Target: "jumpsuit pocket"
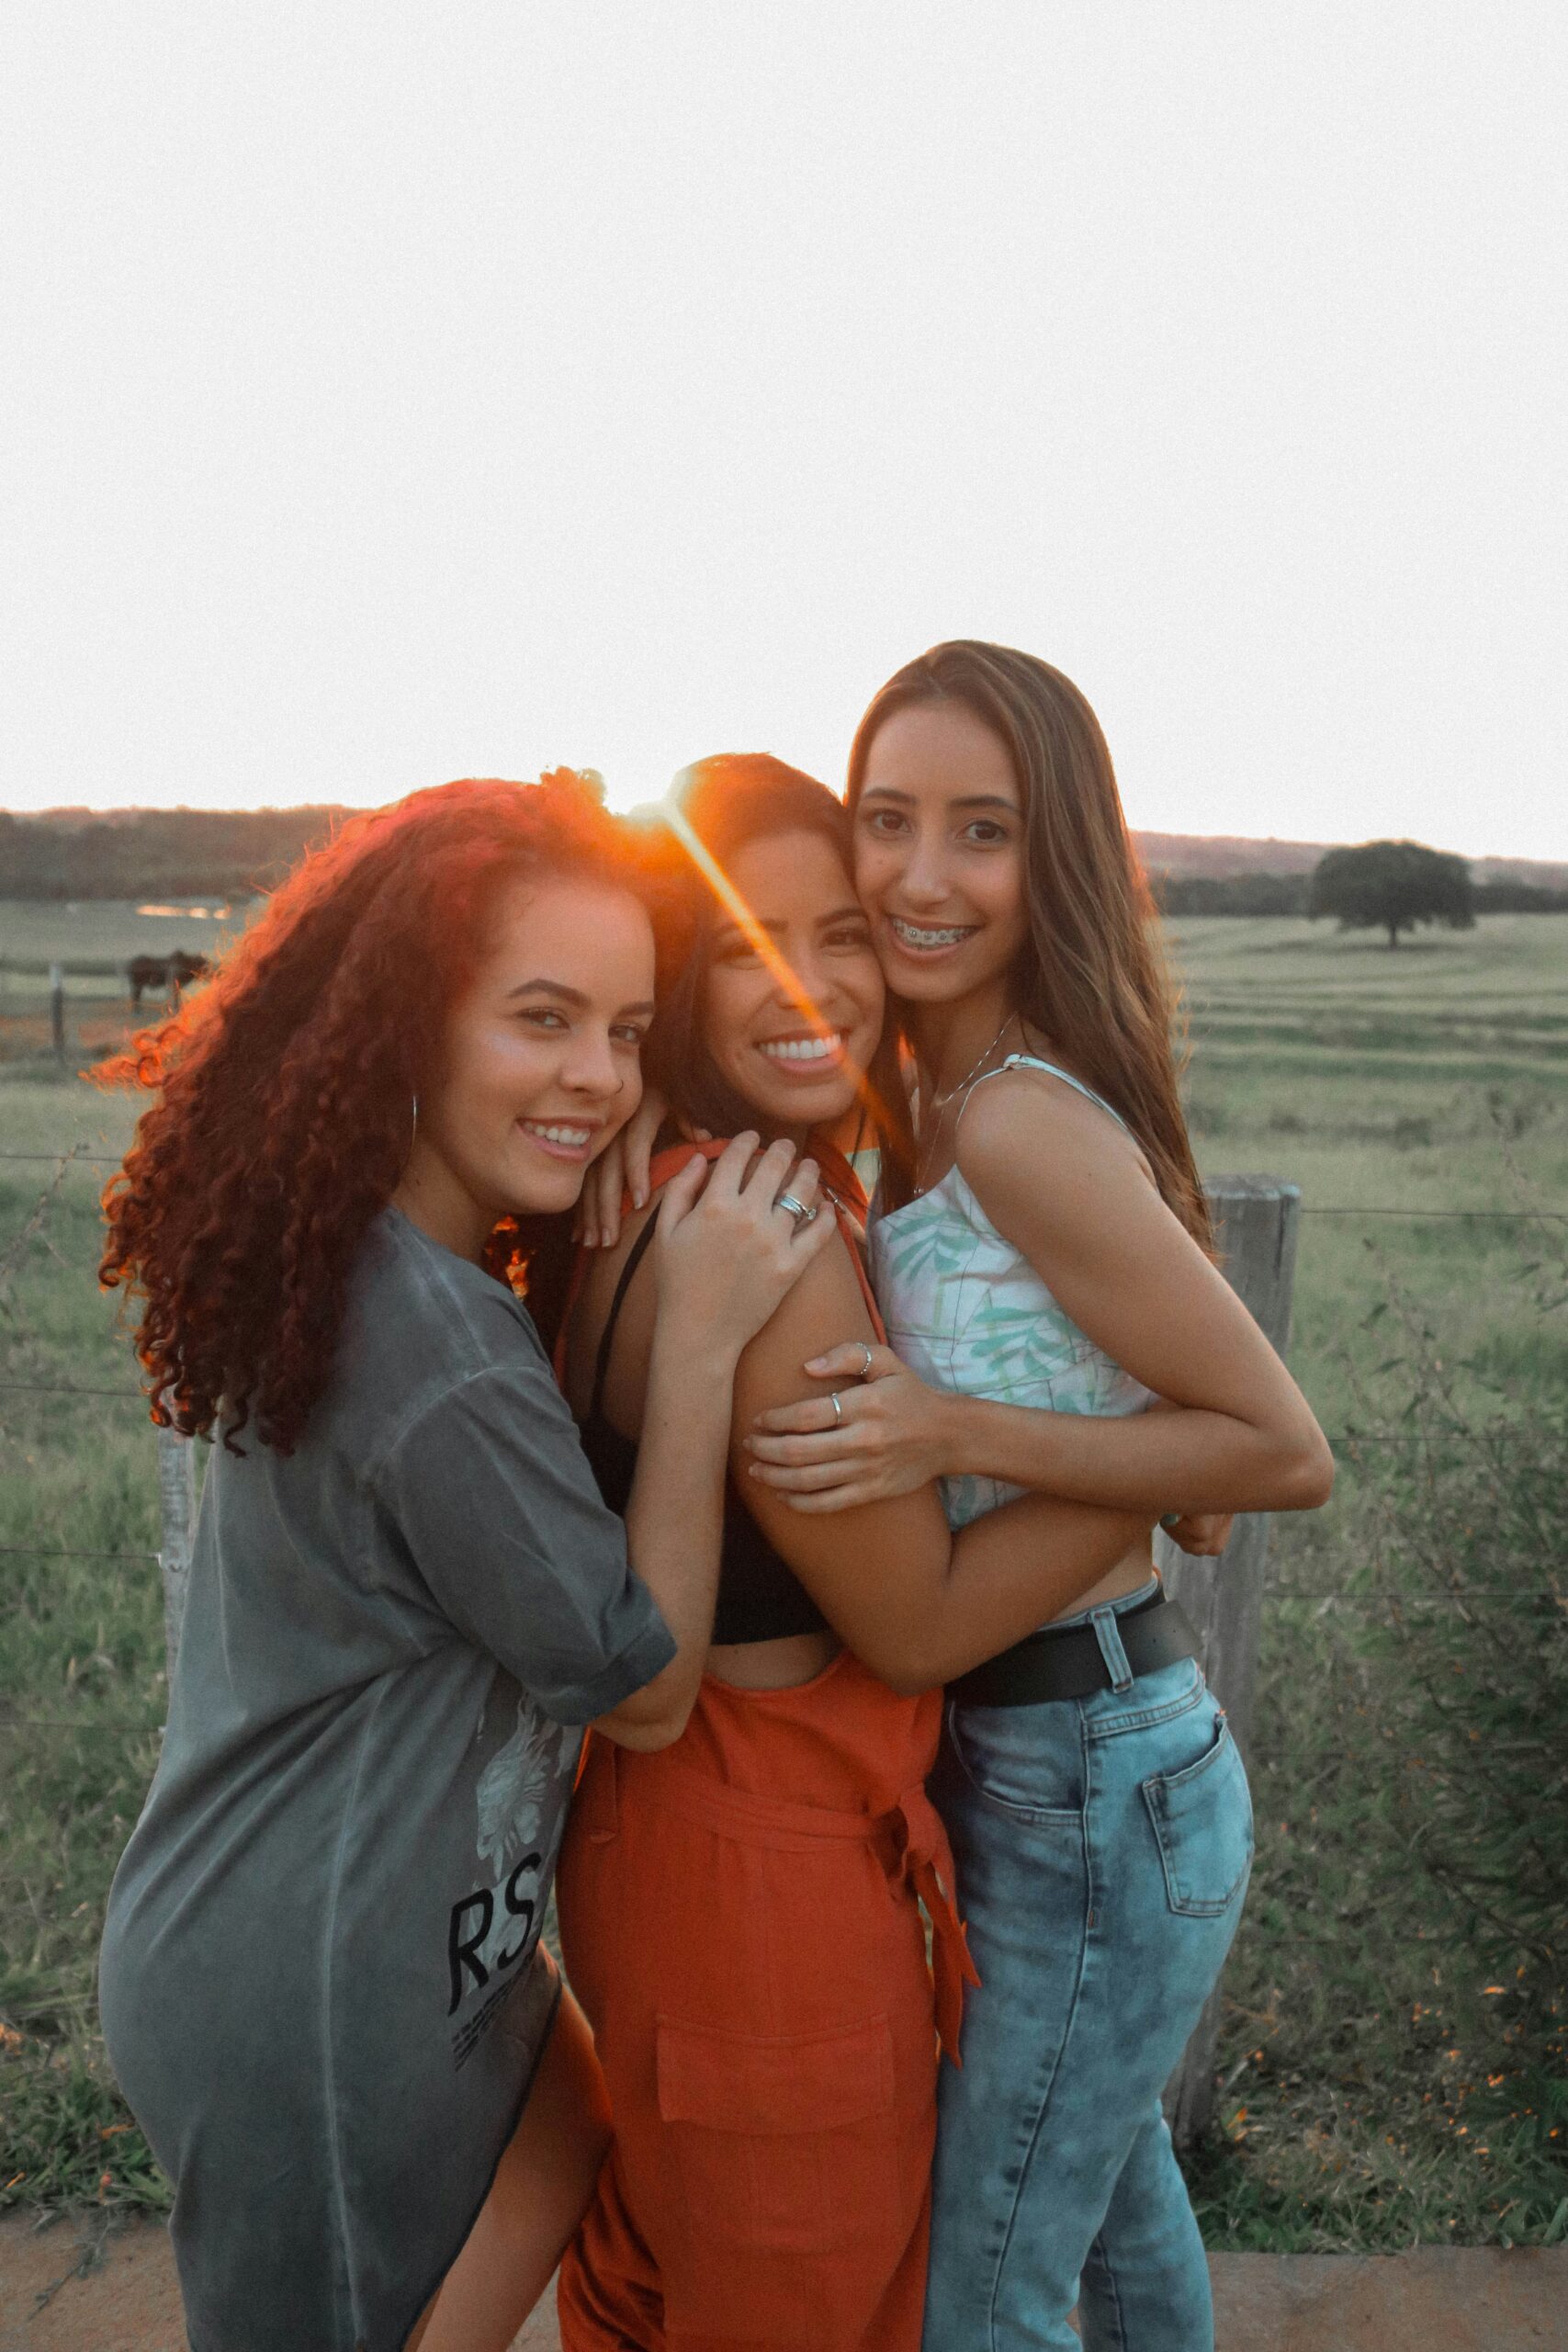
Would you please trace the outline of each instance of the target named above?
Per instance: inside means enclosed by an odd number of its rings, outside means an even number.
[[[898,2136],[892,2125],[895,2092],[894,2041],[886,2017],[813,2035],[763,2037],[660,2017],[656,2024],[659,2113],[671,2136],[685,2197],[697,2229],[710,2237],[780,2253],[823,2254],[865,2230],[884,2227],[897,2196]]]
[[[1226,1722],[1217,1715],[1213,1742],[1195,1762],[1180,1770],[1155,1775],[1142,1781],[1142,1789],[1162,1859],[1168,1905],[1173,1913],[1191,1917],[1218,1917],[1228,1908],[1247,1882],[1254,1849],[1252,1805],[1244,1765]]]

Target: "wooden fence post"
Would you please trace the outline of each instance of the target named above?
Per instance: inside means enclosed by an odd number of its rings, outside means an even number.
[[[172,1430],[156,1429],[162,1535],[159,1557],[164,1589],[166,1661],[169,1687],[173,1685],[189,1577],[197,1509],[195,1454],[192,1442]]]
[[[1224,1708],[1245,1759],[1249,1752],[1263,1588],[1270,1526],[1268,1513],[1238,1515],[1226,1551],[1216,1560],[1192,1559],[1156,1531],[1156,1557],[1168,1590],[1181,1605],[1198,1634],[1204,1675]],[[1289,1340],[1300,1209],[1299,1187],[1269,1177],[1217,1177],[1206,1187],[1227,1278],[1279,1354],[1284,1356]],[[1208,2129],[1214,2099],[1214,2059],[1221,2009],[1221,1985],[1215,1985],[1166,2094],[1167,2112],[1178,2143],[1189,2143]]]
[[[56,1062],[62,1071],[66,1066],[65,997],[63,967],[58,961],[50,965],[50,989],[52,1047]]]

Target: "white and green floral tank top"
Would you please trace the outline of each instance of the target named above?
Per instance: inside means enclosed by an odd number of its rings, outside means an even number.
[[[892,1348],[930,1385],[965,1395],[1063,1413],[1123,1417],[1145,1409],[1154,1394],[1119,1366],[1071,1320],[1026,1258],[995,1228],[956,1164],[937,1184],[899,1209],[874,1216],[868,1241],[869,1268]],[[948,1523],[956,1529],[1027,1491],[988,1476],[960,1476],[941,1481]],[[987,1077],[1020,1067],[1040,1069],[1064,1080],[1125,1125],[1110,1105],[1064,1069],[1032,1056],[1014,1055]]]

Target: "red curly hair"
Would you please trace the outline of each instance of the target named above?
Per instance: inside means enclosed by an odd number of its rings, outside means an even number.
[[[448,1010],[477,967],[495,892],[514,876],[587,872],[649,897],[643,853],[578,775],[558,769],[534,786],[469,779],[423,791],[350,823],[295,871],[198,995],[100,1073],[103,1081],[160,1090],[103,1202],[108,1231],[99,1278],[141,1303],[136,1351],[150,1378],[153,1420],[193,1436],[220,1428],[227,1444],[250,1422],[265,1444],[286,1453],[297,1443],[330,1376],[354,1262],[367,1228],[399,1183],[411,1145],[413,1099],[435,1066]]]

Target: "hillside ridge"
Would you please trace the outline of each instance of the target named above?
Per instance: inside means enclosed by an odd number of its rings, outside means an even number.
[[[249,872],[264,883],[275,882],[305,847],[326,837],[335,825],[363,811],[335,804],[314,803],[240,810],[60,807],[23,815],[0,809],[0,896],[34,894],[52,856],[37,854],[47,836],[73,836],[73,874],[59,876],[55,886],[102,896],[116,867],[135,864],[126,836],[141,836],[139,846],[156,851],[156,888],[240,888]],[[1202,835],[1135,829],[1132,836],[1151,876],[1213,880],[1247,876],[1301,876],[1310,873],[1328,849],[1346,844],[1268,836]],[[1568,889],[1568,862],[1482,855],[1468,860],[1476,884],[1519,883],[1548,890]],[[132,890],[153,886],[153,876],[125,874]],[[175,869],[189,866],[188,878],[176,879]]]

